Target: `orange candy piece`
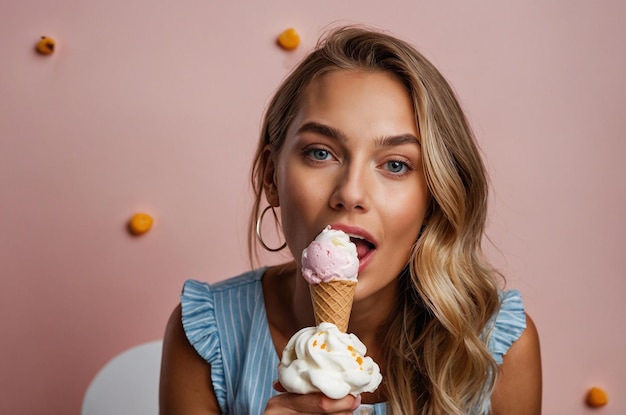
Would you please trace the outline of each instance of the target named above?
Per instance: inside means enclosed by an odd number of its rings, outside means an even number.
[[[40,40],[36,45],[36,49],[39,53],[44,55],[48,55],[53,53],[55,48],[55,43],[54,39],[51,38],[46,36],[42,36]]]
[[[608,396],[606,392],[602,389],[598,387],[593,387],[587,392],[586,402],[588,406],[593,407],[598,407],[605,406],[608,402]]]
[[[147,232],[151,229],[153,223],[153,219],[150,215],[143,213],[136,213],[131,219],[129,223],[129,230],[135,235],[141,235]]]
[[[296,49],[299,45],[300,41],[300,37],[294,28],[289,28],[282,32],[278,37],[278,44],[283,48],[287,50],[292,50]]]

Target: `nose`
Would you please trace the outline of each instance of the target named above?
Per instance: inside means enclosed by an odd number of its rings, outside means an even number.
[[[368,211],[370,202],[369,195],[371,190],[368,182],[367,173],[354,167],[346,167],[337,175],[336,184],[329,202],[332,208],[337,210],[358,211]]]

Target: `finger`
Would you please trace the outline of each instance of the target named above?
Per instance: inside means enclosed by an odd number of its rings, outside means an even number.
[[[281,392],[287,392],[286,390],[279,381],[275,381],[277,382],[274,382],[273,387],[276,391]]]
[[[305,398],[301,402],[303,406],[301,407],[304,412],[317,413],[327,413],[331,414],[340,413],[352,413],[360,404],[360,396],[359,398],[349,395],[340,399],[332,399],[320,393],[315,393],[313,394],[301,395]],[[359,402],[357,404],[357,398]]]
[[[356,397],[349,395],[341,399],[331,399],[320,393],[303,394],[283,393],[273,397],[268,401],[265,414],[272,414],[276,413],[285,414],[290,413],[307,414],[351,414],[360,405],[360,396]]]
[[[352,406],[351,410],[353,411],[357,409],[360,405],[362,400],[361,395],[357,395],[354,400],[353,406]]]

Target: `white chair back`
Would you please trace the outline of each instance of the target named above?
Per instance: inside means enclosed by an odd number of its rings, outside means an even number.
[[[82,407],[82,415],[158,415],[158,394],[162,343],[162,339],[131,348],[116,356],[103,367],[92,381],[86,393]]]

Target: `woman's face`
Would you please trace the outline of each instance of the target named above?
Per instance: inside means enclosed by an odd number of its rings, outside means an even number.
[[[269,202],[280,207],[282,226],[287,243],[299,266],[302,251],[325,226],[329,225],[355,236],[360,261],[359,278],[355,300],[369,296],[389,285],[405,266],[424,219],[429,197],[422,166],[422,154],[411,99],[403,85],[389,74],[378,72],[364,72],[340,70],[328,74],[312,83],[305,92],[300,110],[289,129],[283,145],[266,176],[266,182],[273,185],[268,193]]]

